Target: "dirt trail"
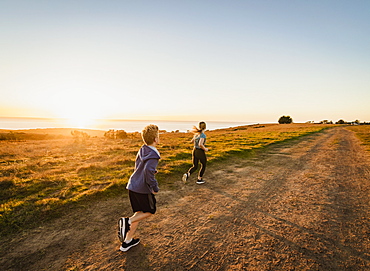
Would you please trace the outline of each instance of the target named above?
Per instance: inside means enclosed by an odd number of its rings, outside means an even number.
[[[343,128],[333,128],[324,132],[306,137],[292,143],[275,145],[249,159],[230,159],[223,166],[209,167],[206,173],[207,184],[196,186],[194,177],[185,185],[179,183],[180,191],[162,191],[158,196],[158,213],[141,224],[137,233],[141,240],[139,245],[124,253],[118,251],[119,244],[116,234],[116,220],[122,215],[130,215],[127,198],[112,199],[100,202],[93,207],[74,213],[70,217],[59,219],[50,225],[23,233],[18,239],[7,242],[7,253],[0,261],[5,270],[370,270],[370,160],[353,133]]]

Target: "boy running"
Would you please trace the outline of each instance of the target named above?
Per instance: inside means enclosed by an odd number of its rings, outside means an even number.
[[[156,212],[156,200],[154,195],[159,191],[158,183],[154,176],[157,172],[156,168],[160,159],[160,155],[156,147],[159,142],[159,128],[155,125],[147,125],[142,132],[142,138],[145,144],[139,150],[136,157],[134,173],[130,177],[126,188],[128,189],[131,206],[134,213],[132,217],[123,217],[118,220],[118,236],[121,243],[120,251],[128,251],[130,248],[139,244],[140,239],[133,239],[134,235],[140,221],[147,218]]]

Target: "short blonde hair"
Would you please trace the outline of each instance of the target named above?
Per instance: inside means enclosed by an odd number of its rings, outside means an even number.
[[[154,143],[155,139],[158,137],[159,131],[158,126],[151,124],[149,125],[148,125],[143,129],[141,134],[143,140],[146,145],[150,145]]]

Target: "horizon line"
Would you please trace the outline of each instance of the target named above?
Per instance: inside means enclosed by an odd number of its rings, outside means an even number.
[[[116,121],[165,121],[172,122],[170,121],[177,122],[199,122],[199,120],[181,120],[173,119],[175,120],[161,119],[134,119],[114,118],[94,118],[91,120]],[[18,117],[0,116],[0,119],[22,119],[43,120],[67,120],[70,118],[52,117]],[[206,122],[220,122],[241,123],[257,123],[259,122],[251,121],[241,121],[221,120],[210,120]],[[271,122],[266,122],[269,123]]]

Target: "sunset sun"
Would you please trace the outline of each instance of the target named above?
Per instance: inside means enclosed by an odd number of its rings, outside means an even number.
[[[100,111],[101,113],[101,105],[98,103],[102,103],[100,98],[93,95],[88,96],[84,93],[77,92],[72,94],[70,93],[65,93],[62,95],[58,95],[56,102],[52,106],[51,110],[57,118],[63,119],[63,125],[69,128],[71,127],[82,128],[89,128],[94,125],[96,119],[101,118]]]
[[[69,127],[84,128],[88,128],[93,125],[95,121],[93,118],[86,116],[74,115],[76,116],[70,117],[65,119],[65,125]]]

